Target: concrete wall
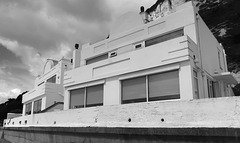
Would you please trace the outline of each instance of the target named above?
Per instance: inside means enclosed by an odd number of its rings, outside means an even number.
[[[37,114],[15,118],[11,120],[5,120],[6,127],[29,126],[33,126],[76,127],[146,127],[167,127],[165,128],[174,127],[231,127],[236,128],[240,126],[240,97],[225,97],[223,98],[204,99],[194,100],[184,100],[166,101],[162,102],[160,101],[144,103],[139,103],[119,105],[112,105],[95,107],[76,109],[61,111]],[[23,124],[19,125],[20,120]],[[25,120],[27,120],[27,124],[25,124]]]
[[[0,129],[0,135],[3,134],[4,139],[13,143],[26,143],[39,142],[54,143],[87,142],[104,142],[102,143],[111,142],[137,142],[135,143],[158,142],[239,142],[240,134],[240,97],[226,97],[224,98],[204,99],[188,101],[178,101],[160,102],[142,103],[114,106],[97,107],[82,109],[78,109],[67,111],[55,112],[47,113],[30,116],[32,120],[32,125],[27,118],[21,120],[28,120],[27,125],[23,125],[16,127],[11,127],[11,123],[3,128]]]
[[[9,143],[6,141],[10,141],[12,143],[75,143],[136,143],[150,143],[169,142],[173,143],[198,142],[209,142],[213,143],[224,142],[239,142],[240,138],[240,128],[124,128],[90,127],[77,127],[73,128],[67,127],[30,127],[28,128],[8,128],[0,129],[4,131],[4,135],[2,139],[0,139],[0,143]]]

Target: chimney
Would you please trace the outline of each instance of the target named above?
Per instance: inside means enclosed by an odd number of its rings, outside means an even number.
[[[80,67],[81,53],[81,51],[82,47],[79,47],[79,44],[75,44],[75,48],[73,52],[73,68],[76,68]]]

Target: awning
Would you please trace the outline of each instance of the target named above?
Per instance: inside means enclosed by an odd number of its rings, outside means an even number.
[[[215,80],[219,81],[223,81],[228,84],[238,84],[238,82],[236,78],[229,72],[223,72],[225,73],[216,74],[213,76]]]

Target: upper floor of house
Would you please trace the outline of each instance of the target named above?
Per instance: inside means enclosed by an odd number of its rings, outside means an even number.
[[[39,97],[39,96],[44,95],[50,93],[59,92],[63,94],[63,80],[64,72],[68,70],[72,69],[72,65],[70,61],[64,58],[58,61],[50,59],[47,60],[44,66],[43,70],[43,74],[38,76],[35,80],[35,83],[34,88],[23,96],[22,102],[25,103]]]
[[[121,16],[116,20],[111,28],[109,37],[102,41],[92,44],[87,43],[75,49],[73,53],[73,70],[66,72],[65,76],[64,85],[69,86],[103,78],[127,73],[148,68],[174,63],[186,60],[192,59],[197,67],[212,75],[216,73],[220,73],[227,72],[226,56],[223,47],[218,42],[200,16],[195,6],[192,2],[188,2],[176,6],[171,10],[167,11],[161,16],[151,16],[152,20],[145,22],[141,14],[133,12],[129,12]]]

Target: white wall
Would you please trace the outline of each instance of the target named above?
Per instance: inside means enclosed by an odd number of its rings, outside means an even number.
[[[25,113],[25,104],[30,102],[35,103],[33,102],[39,99],[42,99],[42,105],[41,109],[43,110],[56,102],[63,102],[64,99],[63,98],[64,93],[63,90],[63,82],[64,72],[68,70],[72,69],[72,65],[69,60],[63,59],[61,59],[58,63],[58,64],[48,71],[36,79],[36,84],[35,88],[23,96],[22,103],[24,104],[23,109],[23,116]],[[55,75],[56,75],[56,83],[48,83],[45,81]],[[44,83],[38,86],[38,84],[43,82],[44,80]]]
[[[175,101],[155,102],[143,103],[127,104],[119,106],[115,105],[77,109],[37,114],[30,116],[21,117],[12,119],[7,126],[12,126],[12,122],[15,122],[14,126],[22,126],[24,125],[18,125],[18,122],[27,120],[28,124],[24,126],[44,126],[85,127],[162,127],[208,127],[240,127],[239,117],[238,113],[240,109],[240,97],[225,97],[221,98],[208,99]],[[129,118],[131,118],[131,122],[128,122]],[[10,120],[5,120],[6,123]]]
[[[202,59],[203,63],[203,67],[206,72],[212,76],[216,70],[219,73],[226,72],[224,61],[224,55],[222,46],[221,46],[204,22],[201,17],[198,17],[197,23],[198,25],[199,36],[201,51]],[[222,69],[220,68],[219,63],[218,54],[218,50],[220,53],[220,61]]]
[[[196,34],[195,15],[195,9],[190,1],[177,9],[177,12],[171,14],[163,18],[135,28],[134,29],[110,36],[110,38],[106,40],[93,44],[94,45],[87,44],[82,47],[81,59],[82,61],[80,67],[66,72],[64,78],[65,94],[65,103],[64,108],[65,110],[69,108],[69,95],[68,91],[74,89],[94,84],[100,80],[104,80],[104,105],[115,105],[121,103],[120,84],[120,80],[127,77],[135,77],[140,74],[145,75],[152,73],[156,73],[160,71],[168,71],[168,67],[175,67],[177,64],[177,69],[179,69],[180,89],[181,99],[193,99],[193,80],[192,75],[193,65],[189,62],[194,60],[194,57],[199,59],[198,48],[196,44],[197,38]],[[137,50],[134,49],[134,45],[159,35],[163,35],[172,31],[178,30],[183,29],[185,35],[187,35],[144,48]],[[85,65],[85,60],[116,49],[118,56],[95,63],[89,65]]]

